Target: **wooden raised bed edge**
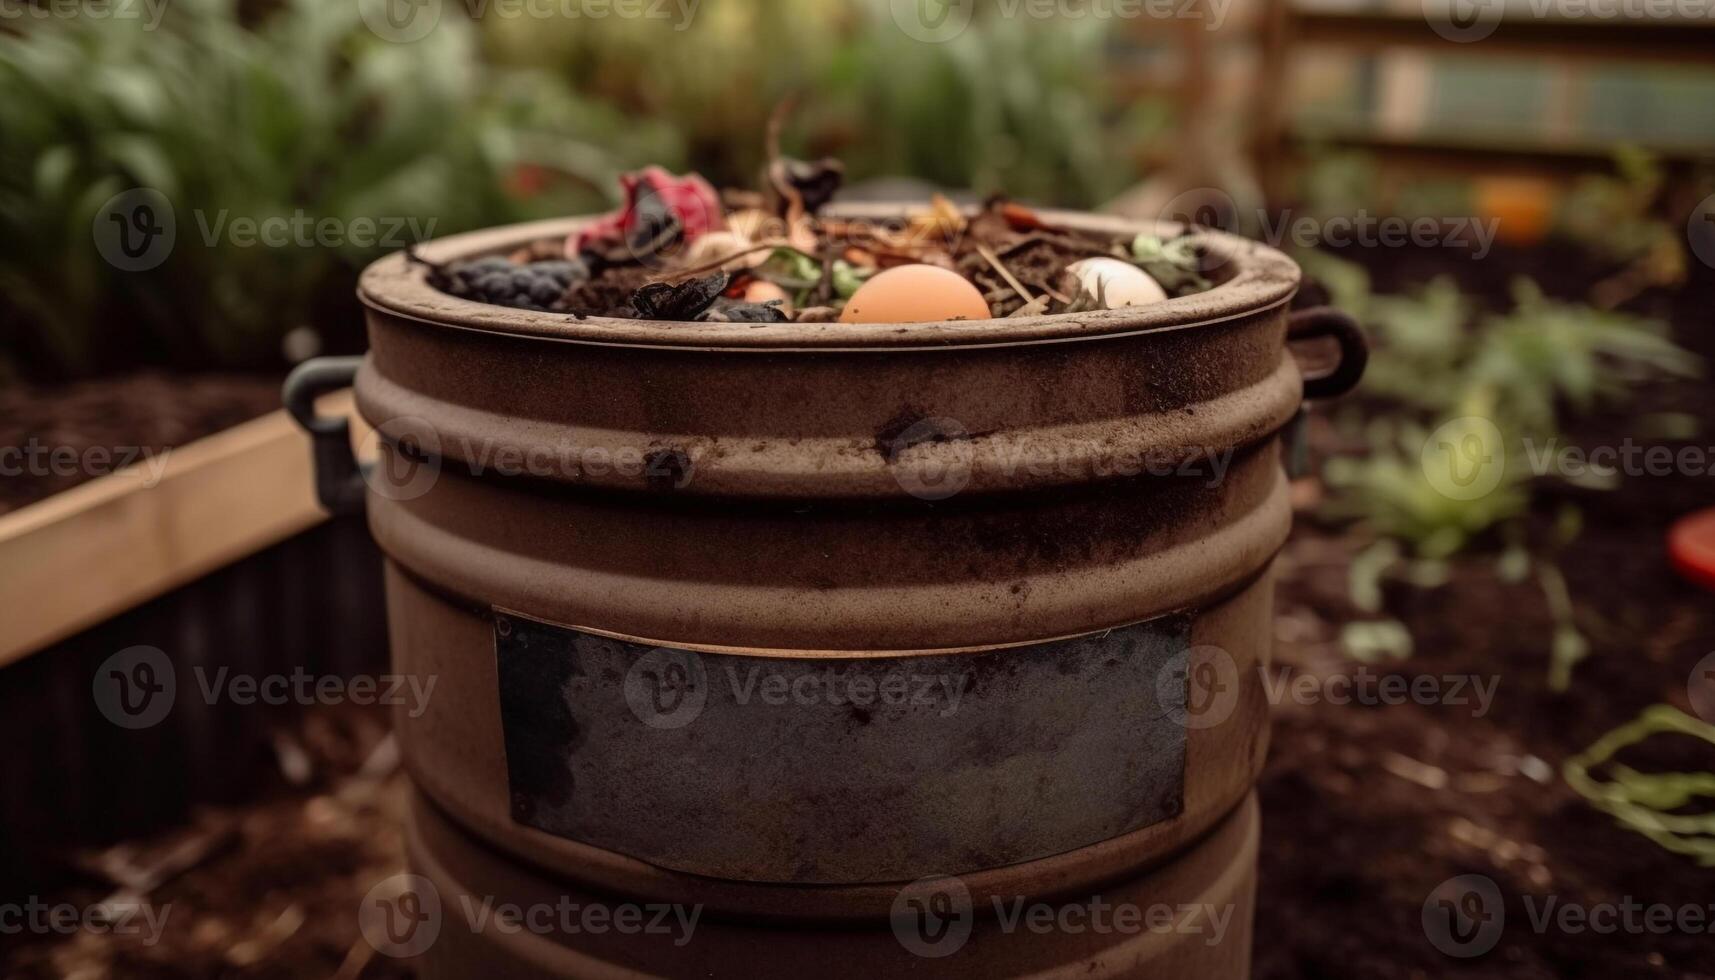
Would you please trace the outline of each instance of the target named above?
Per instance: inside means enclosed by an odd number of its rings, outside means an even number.
[[[169,451],[157,483],[136,466],[105,476],[0,517],[0,668],[215,570],[319,524],[329,516],[316,503],[309,438],[283,409]],[[353,415],[349,391],[328,396],[318,408],[325,414]],[[354,440],[363,438],[354,420]]]

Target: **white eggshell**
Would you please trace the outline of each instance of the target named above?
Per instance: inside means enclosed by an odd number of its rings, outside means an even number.
[[[1074,296],[1074,302],[1085,308],[1106,309],[1146,305],[1168,299],[1167,293],[1153,277],[1135,265],[1115,258],[1093,257],[1074,262],[1065,269],[1062,281],[1064,290]]]

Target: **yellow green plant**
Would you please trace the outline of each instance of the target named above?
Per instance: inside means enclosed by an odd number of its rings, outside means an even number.
[[[1323,472],[1331,491],[1326,516],[1353,522],[1389,546],[1353,563],[1353,601],[1371,615],[1380,612],[1380,580],[1392,576],[1430,587],[1446,577],[1436,567],[1483,540],[1501,549],[1500,570],[1513,582],[1535,575],[1555,626],[1550,649],[1549,684],[1556,691],[1568,687],[1573,666],[1588,654],[1589,643],[1577,627],[1569,589],[1547,550],[1568,544],[1581,524],[1575,512],[1563,512],[1553,539],[1527,551],[1523,522],[1547,473],[1540,472],[1542,458],[1561,442],[1563,424],[1601,405],[1621,404],[1652,378],[1699,375],[1701,362],[1668,338],[1666,325],[1651,319],[1548,299],[1530,280],[1515,283],[1513,309],[1501,314],[1483,314],[1445,277],[1404,295],[1375,295],[1362,268],[1316,251],[1302,257],[1307,269],[1326,285],[1336,303],[1359,317],[1371,330],[1375,348],[1364,387],[1371,401],[1341,409],[1340,426],[1368,451],[1329,459]],[[1585,480],[1580,485],[1604,488],[1612,484]]]
[[[1715,745],[1715,727],[1670,705],[1658,704],[1645,709],[1637,718],[1605,734],[1583,752],[1564,762],[1563,775],[1568,784],[1591,804],[1611,816],[1618,825],[1643,835],[1668,851],[1693,857],[1701,866],[1715,867],[1715,812],[1677,813],[1703,799],[1715,806],[1715,772],[1665,773],[1644,773],[1614,760],[1618,752],[1660,734],[1688,736]],[[1600,778],[1598,773],[1605,770],[1609,778]]]

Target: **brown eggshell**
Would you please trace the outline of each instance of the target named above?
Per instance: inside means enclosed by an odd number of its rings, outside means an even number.
[[[993,315],[982,295],[972,283],[956,272],[927,264],[911,264],[893,267],[877,274],[864,283],[845,305],[840,320],[846,323],[896,323],[925,322],[948,319],[988,319]]]

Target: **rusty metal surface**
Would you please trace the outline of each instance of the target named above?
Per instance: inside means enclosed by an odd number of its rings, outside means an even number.
[[[800,656],[962,649],[1039,641],[1123,625],[1206,603],[1265,566],[1286,537],[1290,519],[1286,482],[1273,443],[1234,455],[1218,489],[1190,480],[1104,484],[1063,492],[980,502],[962,498],[881,508],[788,503],[767,509],[712,502],[689,507],[562,493],[447,471],[424,497],[408,501],[371,500],[370,526],[388,556],[414,575],[475,608],[501,606],[554,622],[667,644]]]
[[[887,355],[686,353],[562,345],[433,329],[391,317],[371,317],[369,362],[358,375],[358,402],[365,417],[410,433],[431,433],[438,457],[466,472],[496,472],[498,460],[534,460],[553,482],[659,496],[821,500],[910,499],[914,490],[931,499],[955,481],[958,494],[973,495],[1076,485],[1101,474],[1180,467],[1207,451],[1254,444],[1285,424],[1302,400],[1297,367],[1284,357],[1284,317],[1270,313],[1202,332],[997,351],[904,353]]]
[[[1149,873],[1057,898],[1044,906],[1078,913],[1056,921],[1078,922],[1084,909],[1175,909],[1175,923],[1163,929],[1093,928],[1034,929],[1005,924],[1003,917],[1036,902],[1030,894],[965,894],[936,881],[890,890],[895,901],[869,922],[835,929],[804,923],[770,925],[735,920],[701,908],[694,930],[501,930],[481,912],[506,903],[522,908],[640,906],[641,921],[651,921],[660,905],[609,893],[593,892],[507,860],[481,847],[420,797],[415,801],[407,834],[412,870],[422,877],[421,892],[434,895],[433,941],[413,965],[428,979],[486,975],[526,978],[628,976],[738,978],[867,978],[905,975],[938,978],[990,978],[1022,976],[1187,978],[1191,980],[1245,980],[1249,975],[1259,822],[1253,796],[1203,840]],[[916,902],[925,895],[950,902]],[[670,911],[664,922],[683,921]]]
[[[389,615],[398,670],[441,677],[440,695],[424,716],[400,720],[401,744],[416,783],[460,823],[502,849],[574,877],[626,889],[695,890],[672,866],[726,876],[725,903],[738,910],[779,910],[760,882],[845,885],[823,911],[835,919],[874,907],[873,883],[941,854],[959,871],[1004,881],[1021,856],[1086,852],[1078,844],[1109,835],[1101,864],[1059,863],[1055,887],[1078,887],[1157,862],[1214,826],[1247,792],[1266,744],[1267,705],[1251,668],[1267,659],[1268,567],[1291,523],[1277,434],[1298,409],[1304,386],[1286,347],[1286,308],[1298,271],[1278,252],[1211,231],[1204,240],[1225,261],[1215,290],[1152,307],[1090,316],[861,328],[787,324],[760,328],[585,319],[483,307],[432,294],[417,271],[385,259],[364,278],[372,350],[357,380],[358,407],[380,433],[383,481],[369,493],[370,527],[389,559]],[[1036,733],[1074,754],[1126,731],[1090,691],[1083,726],[1067,722],[1066,677],[1137,696],[1143,675],[1093,657],[1066,675],[1020,667],[1005,697],[974,705],[952,766],[929,745],[899,755],[892,770],[840,740],[847,729],[759,725],[714,709],[707,738],[735,743],[724,779],[689,769],[701,746],[686,739],[622,790],[610,771],[573,772],[624,798],[618,814],[516,812],[508,784],[492,609],[612,638],[764,662],[794,677],[834,664],[1005,659],[1033,646],[1178,615],[1190,642],[1218,646],[1237,666],[1231,722],[1164,743],[1169,768],[1183,751],[1183,810],[1173,817],[1141,808],[1159,795],[1139,756],[1061,755],[1061,767],[1083,767],[1079,792],[1031,794],[1028,777],[1052,766],[1031,756]],[[575,226],[561,222],[461,236],[424,249],[438,261],[493,250]],[[560,746],[614,720],[581,705],[544,727],[542,738]],[[639,769],[648,741],[611,725],[602,733],[607,757]],[[865,779],[895,795],[912,786],[926,800],[857,797]],[[834,835],[854,836],[881,853],[839,856]],[[1066,223],[1136,232],[1146,225],[1059,215]],[[995,805],[1008,765],[1023,799]],[[531,822],[591,835],[607,848],[548,834]],[[970,780],[977,791],[962,814],[952,803]],[[827,840],[806,835],[818,814],[831,828]],[[547,460],[546,467],[506,468],[507,460]]]
[[[908,880],[928,872],[957,873],[1008,865],[1068,851],[1159,823],[1183,812],[1186,683],[1170,674],[1173,656],[1188,647],[1189,619],[1178,615],[1081,638],[973,654],[861,659],[760,658],[635,644],[500,613],[494,630],[512,817],[529,826],[689,873],[763,881],[854,882]]]
[[[792,917],[844,922],[884,914],[896,888],[888,884],[801,886],[692,875],[539,830],[514,819],[498,694],[500,683],[493,648],[493,614],[447,601],[394,567],[388,573],[389,616],[395,630],[395,669],[409,675],[439,677],[436,696],[419,716],[399,712],[395,721],[412,780],[455,820],[499,849],[561,876],[597,888],[664,901],[695,901],[730,914],[755,918]],[[1268,708],[1259,668],[1266,663],[1273,582],[1266,574],[1189,619],[1192,649],[1228,651],[1233,660],[1231,699],[1221,723],[1192,725],[1187,732],[1183,810],[1177,817],[1051,858],[963,873],[974,894],[1055,894],[1141,871],[1195,840],[1244,798],[1266,758]],[[779,860],[776,842],[747,833],[741,819],[724,844],[729,850],[753,849],[758,866]],[[777,747],[787,775],[815,765],[823,746],[814,742]],[[730,793],[715,800],[743,817],[753,809]],[[896,828],[904,837],[924,834],[921,822]],[[689,826],[686,833],[709,833],[708,827]],[[1005,744],[994,747],[997,760],[1008,750]],[[937,779],[932,772],[918,774],[925,783]],[[790,782],[775,787],[780,794],[792,791]]]

